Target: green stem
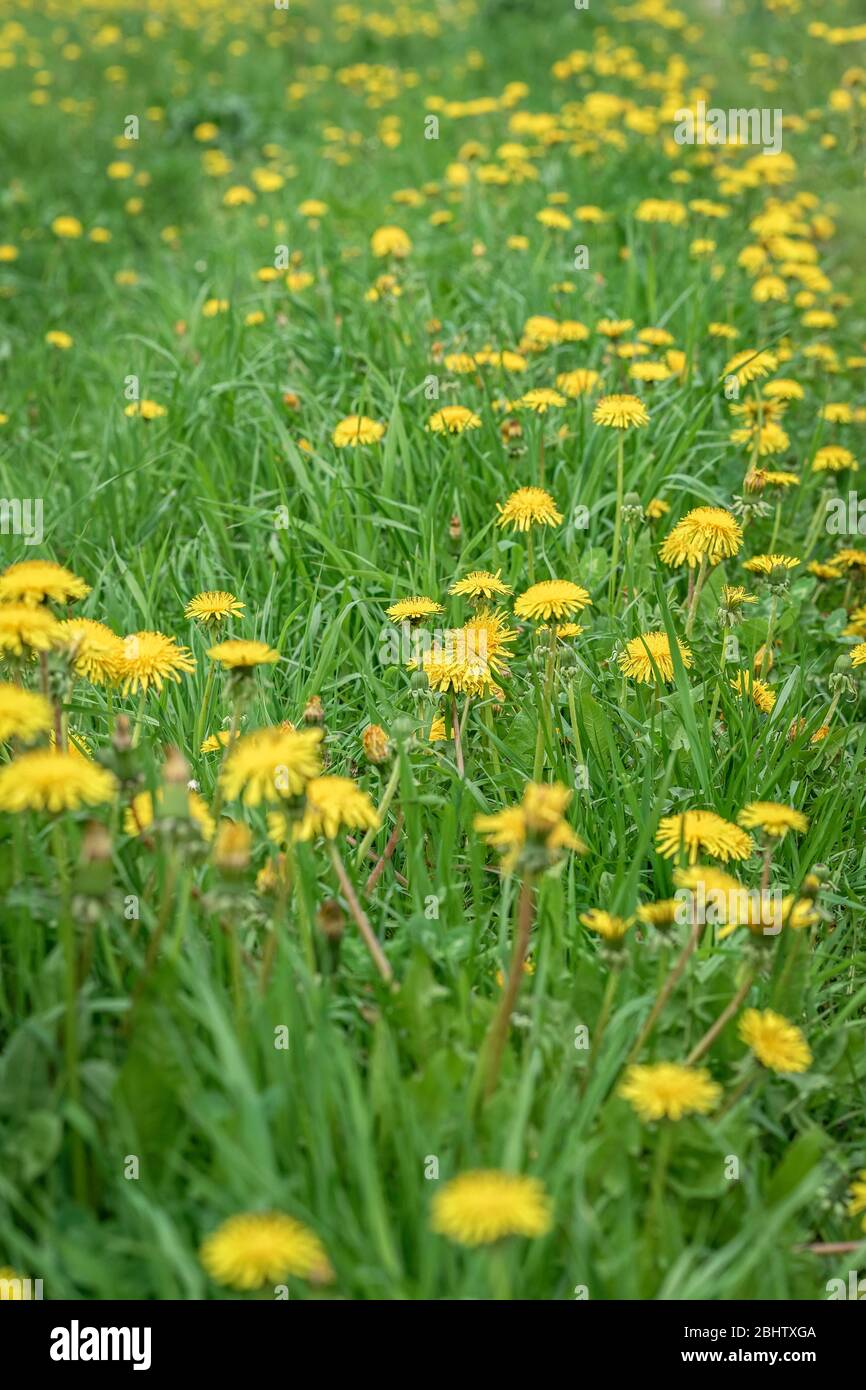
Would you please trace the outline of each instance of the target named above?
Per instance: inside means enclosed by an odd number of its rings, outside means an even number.
[[[623,432],[619,430],[617,444],[616,489],[616,503],[611,568],[608,591],[608,607],[612,612],[615,592],[621,542],[622,524],[622,508],[624,492],[624,439]]]
[[[373,839],[383,824],[386,815],[395,794],[400,774],[399,759],[395,756],[390,775],[377,810],[379,825],[368,829],[358,847],[356,854],[356,868],[364,861]]]

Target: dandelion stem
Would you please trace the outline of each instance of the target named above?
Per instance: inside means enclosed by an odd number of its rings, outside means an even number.
[[[460,725],[457,710],[456,696],[452,694],[450,698],[452,727],[455,746],[455,756],[458,776],[463,780],[465,772]]]
[[[334,841],[328,841],[328,851],[331,862],[350,911],[358,927],[381,977],[387,984],[393,980],[393,970],[383,952],[370,923],[363,910],[343,864]]]
[[[516,930],[509,973],[499,1008],[494,1018],[485,1041],[485,1068],[484,1099],[488,1101],[496,1088],[501,1068],[502,1058],[511,1018],[518,997],[523,971],[523,966],[528,949],[534,915],[534,883],[531,875],[522,883],[518,901]]]
[[[686,1060],[686,1065],[692,1065],[705,1054],[730,1020],[740,1008],[750,989],[756,973],[754,968],[750,968],[747,973],[739,989],[726,1007],[692,1050]]]
[[[778,599],[776,594],[774,593],[771,600],[767,630],[759,674],[762,679],[770,659],[772,637],[775,623]]]
[[[701,594],[707,576],[707,560],[706,555],[702,555],[697,579],[691,597],[685,627],[685,636],[690,636],[694,623]]]
[[[55,818],[52,825],[52,841],[60,889],[59,933],[63,952],[64,964],[65,1012],[64,1027],[64,1055],[69,1103],[77,1108],[80,1098],[80,1080],[78,1068],[77,1004],[78,998],[75,933],[70,900],[70,881],[65,828],[59,819]],[[73,1125],[71,1129],[71,1141],[74,1188],[77,1200],[83,1204],[87,1198],[84,1153],[81,1136]]]
[[[624,439],[622,431],[618,431],[617,448],[616,483],[616,504],[611,566],[608,591],[608,607],[612,611],[616,585],[616,581],[621,541],[622,525],[622,510],[624,491]]]
[[[636,1060],[654,1028],[658,1019],[680,979],[690,958],[697,946],[701,932],[701,922],[695,921],[692,925],[688,939],[659,993],[649,1015],[627,1060],[630,1064]]]
[[[395,756],[390,775],[381,800],[377,809],[378,825],[369,828],[360,843],[356,853],[356,867],[360,865],[366,855],[379,828],[381,828],[398,786],[400,771],[399,759]]]

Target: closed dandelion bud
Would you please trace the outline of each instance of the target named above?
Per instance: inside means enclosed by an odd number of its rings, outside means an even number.
[[[220,823],[214,851],[214,862],[220,870],[230,874],[243,872],[248,866],[250,861],[252,836],[249,827],[242,823],[237,823],[226,820]]]
[[[828,688],[833,696],[838,695],[853,698],[856,694],[857,687],[851,672],[852,663],[849,655],[843,654],[838,657],[835,663],[833,672],[828,681]]]
[[[337,899],[327,899],[319,907],[316,914],[316,924],[319,930],[326,939],[331,942],[339,942],[344,934],[345,918],[342,907]]]
[[[429,681],[426,673],[422,670],[416,670],[411,673],[410,680],[410,688],[413,694],[419,694],[426,693],[429,689]]]
[[[362,741],[365,756],[369,762],[375,765],[381,765],[389,760],[393,750],[388,736],[383,728],[376,724],[370,724],[363,730]]]
[[[503,421],[500,427],[500,434],[503,441],[506,444],[514,439],[520,438],[523,432],[520,422],[514,418],[510,417]]]
[[[293,392],[289,391],[284,393],[282,398],[283,402],[287,409],[296,410],[301,406],[300,398]]]
[[[76,892],[72,903],[74,916],[81,921],[96,922],[105,914],[112,886],[113,874],[111,837],[105,826],[98,822],[89,822],[82,841],[79,864],[75,877]]]
[[[449,524],[449,540],[453,548],[458,548],[461,542],[462,534],[462,527],[460,517],[454,513],[451,518]]]
[[[112,850],[111,839],[107,828],[99,822],[88,822],[82,842],[80,859],[83,866],[110,861]]]
[[[772,671],[774,664],[774,655],[772,647],[768,648],[763,644],[757,651],[754,659],[753,668],[756,674],[764,673],[768,674]]]
[[[305,723],[310,726],[320,725],[324,723],[324,712],[321,699],[318,695],[313,695],[308,700],[303,713],[303,719]]]

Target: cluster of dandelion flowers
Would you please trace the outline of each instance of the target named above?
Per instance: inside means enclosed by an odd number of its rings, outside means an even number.
[[[443,607],[433,599],[423,595],[417,595],[396,602],[386,609],[386,616],[396,623],[408,622],[412,624],[416,624],[430,617],[440,614],[444,611]]]
[[[736,554],[740,548],[743,538],[742,528],[734,515],[722,508],[702,506],[692,510],[676,524],[660,549],[660,559],[669,566],[679,566],[686,560],[691,568],[705,558],[711,566]]]
[[[365,830],[378,828],[379,816],[369,795],[350,778],[335,776],[320,776],[308,781],[301,817],[293,826],[293,839],[307,841],[319,838],[334,840],[342,830]]]
[[[242,1213],[231,1217],[203,1242],[200,1252],[201,1263],[210,1277],[218,1284],[242,1291],[248,1291],[282,1282],[291,1275],[318,1284],[332,1282],[334,1274],[323,1245],[315,1233],[296,1219],[279,1212]]]
[[[124,638],[118,673],[124,695],[140,692],[144,694],[153,686],[160,693],[166,680],[180,682],[182,673],[189,673],[195,670],[195,660],[187,647],[179,645],[175,639],[157,631],[144,630]]]
[[[640,398],[631,394],[612,394],[600,398],[593,409],[593,422],[602,426],[622,430],[649,425],[649,413]]]
[[[439,640],[421,654],[420,661],[411,660],[408,664],[409,669],[421,669],[426,676],[431,688],[442,693],[463,694],[477,696],[500,693],[486,654],[479,650],[478,634],[468,625],[464,628],[447,630]]]
[[[237,739],[229,750],[220,778],[223,791],[227,798],[241,797],[245,805],[256,806],[264,802],[275,802],[302,795],[309,781],[321,773],[320,745],[323,735],[321,729],[293,730],[277,726],[261,729]]]
[[[1,683],[0,688],[0,742],[15,738],[28,743],[52,728],[53,716],[51,704],[43,695],[27,690],[15,684]]]
[[[376,443],[381,440],[385,432],[385,425],[365,416],[351,415],[339,421],[333,431],[332,441],[337,448],[354,447]]]
[[[721,1096],[721,1089],[712,1079],[708,1070],[670,1062],[658,1062],[654,1064],[629,1066],[618,1093],[630,1103],[640,1118],[646,1123],[667,1119],[678,1120],[689,1114],[709,1114],[716,1106]]]
[[[661,818],[656,836],[656,849],[663,858],[674,858],[682,849],[686,852],[690,864],[694,864],[701,852],[724,862],[746,859],[752,854],[754,846],[751,836],[737,826],[710,810],[698,809]]]
[[[555,526],[562,522],[563,518],[550,494],[542,488],[531,486],[518,489],[508,497],[504,504],[496,503],[498,515],[496,524],[501,527],[509,527],[520,532],[528,532],[533,525]]]
[[[66,646],[74,674],[99,685],[110,685],[119,679],[124,653],[124,641],[106,625],[94,619],[80,617],[62,621],[59,625],[59,645]]]
[[[481,425],[481,421],[479,416],[467,407],[456,405],[445,406],[431,416],[426,428],[433,433],[462,434],[464,431],[478,429]]]
[[[548,1233],[552,1225],[552,1204],[540,1180],[527,1176],[511,1174],[496,1170],[478,1170],[465,1173],[447,1182],[432,1200],[431,1230],[461,1245],[472,1248],[494,1243],[509,1236],[537,1238]]]
[[[763,1011],[748,1009],[743,1013],[738,1026],[739,1035],[764,1067],[775,1072],[790,1074],[802,1073],[808,1069],[812,1061],[811,1051],[800,1029],[780,1015],[769,1009]]]
[[[109,803],[114,799],[117,783],[112,773],[79,754],[48,749],[41,749],[25,753],[0,769],[0,811],[21,812],[29,810],[57,813]]]
[[[198,594],[185,605],[184,614],[187,618],[197,620],[205,626],[216,626],[231,618],[242,616],[245,605],[232,594],[226,591],[205,591]]]
[[[280,654],[263,642],[251,640],[231,639],[218,644],[208,649],[207,656],[225,669],[236,671],[249,670],[259,665],[274,664],[280,660]]]
[[[791,807],[780,803],[760,801],[748,804],[738,815],[739,824],[749,829],[758,829],[771,838],[780,840],[791,830],[804,834],[808,829],[808,819],[804,814]]]
[[[662,682],[667,683],[673,681],[675,673],[669,638],[665,632],[651,631],[629,640],[618,658],[618,663],[624,675],[642,683]],[[678,640],[677,647],[684,668],[688,669],[693,665],[690,648]]]
[[[501,570],[497,570],[495,574],[487,571],[471,571],[462,579],[455,582],[448,590],[449,595],[467,597],[471,602],[490,601],[495,597],[509,595],[512,591],[501,579]]]
[[[0,603],[20,603],[33,606],[49,601],[65,604],[84,597],[90,592],[90,586],[67,569],[55,562],[37,559],[19,562],[7,568],[0,577]]]
[[[560,620],[569,618],[592,603],[588,590],[570,581],[551,579],[534,584],[516,599],[514,609],[516,617],[536,621],[548,621],[551,617]]]
[[[62,645],[61,625],[49,610],[22,603],[1,603],[0,608],[0,655],[20,657],[27,656],[34,652],[43,652]]]

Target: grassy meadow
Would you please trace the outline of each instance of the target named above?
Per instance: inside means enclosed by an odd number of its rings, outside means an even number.
[[[866,509],[858,495],[866,412],[866,308],[863,295],[866,29],[855,1],[511,3],[504,0],[248,3],[184,0],[0,3],[0,1279],[40,1278],[50,1299],[823,1299],[866,1255],[866,808]],[[674,138],[680,109],[780,111],[782,146]]]

